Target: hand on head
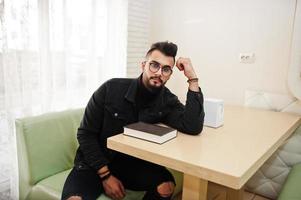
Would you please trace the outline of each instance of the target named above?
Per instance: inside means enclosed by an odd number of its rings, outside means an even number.
[[[192,65],[191,60],[188,58],[179,57],[176,62],[176,66],[180,71],[184,71],[184,75],[189,79],[195,78],[197,77]]]

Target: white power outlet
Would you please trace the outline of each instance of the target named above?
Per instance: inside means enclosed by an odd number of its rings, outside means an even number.
[[[250,64],[255,62],[255,54],[253,53],[240,53],[239,56],[239,62],[242,63],[246,63]]]

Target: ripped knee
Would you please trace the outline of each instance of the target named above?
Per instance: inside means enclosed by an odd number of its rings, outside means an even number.
[[[81,200],[83,199],[79,196],[72,196],[67,199],[68,200]]]
[[[158,192],[160,196],[165,197],[169,197],[173,194],[175,186],[173,182],[169,181],[170,182],[164,182],[157,187],[157,192]]]

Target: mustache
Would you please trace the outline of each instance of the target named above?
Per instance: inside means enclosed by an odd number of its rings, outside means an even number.
[[[160,81],[162,84],[163,82],[163,80],[159,77],[150,77],[150,79],[156,79]]]

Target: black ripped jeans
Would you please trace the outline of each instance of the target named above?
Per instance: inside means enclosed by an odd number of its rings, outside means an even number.
[[[139,159],[129,156],[124,154],[118,153],[114,159],[109,165],[109,168],[112,174],[121,181],[126,189],[137,191],[146,191],[143,200],[168,200],[172,197],[161,197],[157,191],[157,186],[164,182],[172,181],[175,185],[175,181],[172,175],[165,167]],[[62,196],[62,200],[64,200],[72,196],[80,196],[84,200],[96,200],[104,191],[99,177],[93,169],[83,169],[73,168],[66,180],[63,190]]]

